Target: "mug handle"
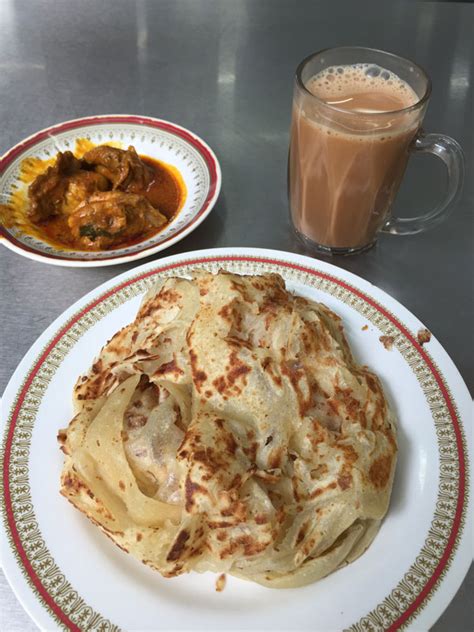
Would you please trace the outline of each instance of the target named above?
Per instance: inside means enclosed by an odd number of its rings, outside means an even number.
[[[390,217],[383,227],[382,232],[399,235],[413,235],[429,229],[439,224],[451,213],[461,193],[464,177],[464,161],[462,149],[456,141],[448,136],[440,134],[425,134],[421,131],[414,140],[410,149],[413,153],[430,153],[440,158],[446,165],[448,177],[446,196],[443,201],[426,214],[413,218],[406,218]]]

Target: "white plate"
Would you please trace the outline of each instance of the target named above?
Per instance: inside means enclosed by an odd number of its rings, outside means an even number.
[[[3,498],[5,533],[1,539],[4,570],[18,597],[37,624],[46,629],[141,630],[336,630],[349,629],[355,632],[402,629],[427,630],[440,615],[457,590],[470,565],[472,508],[468,503],[468,475],[471,402],[468,391],[450,358],[434,338],[422,347],[415,337],[422,324],[394,299],[362,279],[326,263],[284,252],[234,248],[194,252],[167,258],[134,269],[101,286],[71,307],[45,331],[24,358],[7,387],[3,401],[4,447],[4,479]],[[56,433],[71,418],[71,391],[78,374],[88,368],[99,349],[114,332],[133,319],[142,294],[157,277],[184,274],[196,266],[214,271],[223,268],[242,273],[280,272],[292,290],[321,301],[342,316],[349,339],[359,361],[370,366],[380,376],[399,419],[399,458],[390,510],[373,544],[356,562],[307,587],[279,591],[229,577],[224,593],[215,593],[213,574],[192,574],[167,580],[118,549],[58,494],[59,477],[63,459],[56,442]],[[382,335],[394,336],[394,348],[388,352],[378,339]]]
[[[86,139],[98,145],[114,142],[125,148],[132,144],[138,153],[149,156],[176,167],[183,178],[186,188],[186,196],[184,204],[178,213],[162,231],[148,239],[131,246],[96,252],[75,251],[57,248],[16,228],[7,229],[0,224],[0,242],[12,250],[31,259],[55,265],[81,267],[113,265],[140,259],[162,250],[182,239],[196,228],[210,213],[219,195],[221,184],[221,171],[216,156],[207,144],[197,136],[184,128],[160,119],[133,115],[104,115],[72,120],[45,129],[22,141],[7,152],[0,160],[0,203],[9,204],[12,196],[19,191],[26,191],[27,185],[20,179],[21,163],[28,158],[50,159],[60,151],[74,150],[77,139]]]

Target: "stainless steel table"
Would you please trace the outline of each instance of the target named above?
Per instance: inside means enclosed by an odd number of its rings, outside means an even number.
[[[450,134],[463,145],[469,170],[463,197],[450,220],[432,232],[407,238],[383,236],[376,248],[356,258],[336,259],[332,262],[364,277],[396,297],[431,329],[452,357],[472,391],[474,384],[472,349],[472,296],[474,188],[473,184],[472,81],[474,5],[458,3],[299,1],[267,0],[175,0],[120,0],[61,2],[34,0],[0,0],[0,154],[32,132],[63,120],[100,113],[137,113],[168,119],[196,131],[216,150],[223,170],[223,190],[214,212],[195,232],[165,254],[202,248],[237,245],[272,248],[302,252],[288,228],[286,192],[286,164],[293,72],[298,62],[312,51],[335,45],[354,44],[383,48],[413,59],[426,68],[435,84],[425,129]],[[102,282],[127,269],[128,265],[84,270],[60,268],[34,263],[0,247],[0,349],[0,393],[25,352],[47,325],[75,300]],[[395,207],[402,214],[416,214],[429,207],[444,189],[444,172],[438,161],[413,158]],[[473,606],[474,574],[472,570],[455,599],[433,629],[437,632],[463,632],[474,628]],[[9,632],[36,629],[0,575],[0,631]]]

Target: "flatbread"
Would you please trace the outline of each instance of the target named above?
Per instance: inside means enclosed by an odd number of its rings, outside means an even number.
[[[66,456],[61,479],[61,493],[98,525],[116,544],[168,578],[193,570],[227,573],[272,587],[295,587],[315,581],[358,557],[370,545],[389,506],[397,453],[395,421],[377,376],[354,361],[339,317],[323,305],[289,293],[279,275],[245,276],[196,272],[192,279],[168,278],[146,294],[134,322],[115,334],[99,355],[88,373],[79,379],[74,390],[75,417],[59,437]]]

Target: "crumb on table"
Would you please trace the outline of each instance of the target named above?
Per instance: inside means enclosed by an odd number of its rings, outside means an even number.
[[[391,350],[393,346],[394,342],[394,337],[392,336],[384,335],[379,337],[380,342],[382,343],[386,350]]]
[[[366,331],[368,329],[368,325],[366,323],[361,329],[363,330],[361,331]]]

